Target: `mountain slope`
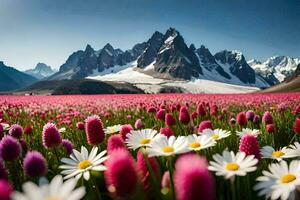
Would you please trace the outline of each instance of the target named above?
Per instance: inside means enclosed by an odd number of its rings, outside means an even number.
[[[79,94],[117,94],[121,93],[132,94],[139,93],[137,94],[143,93],[143,91],[130,84],[126,83],[105,82],[94,80],[90,80],[83,79],[79,80],[64,80],[40,81],[33,84],[27,87],[14,92],[14,94],[29,94],[27,93],[40,94],[44,95],[47,94],[56,95]]]
[[[145,70],[150,67],[153,68],[153,64],[151,64],[144,69],[137,68],[137,61],[131,63],[128,67],[119,71],[115,73],[111,73],[94,76],[90,76],[86,78],[88,79],[104,81],[123,82],[131,84],[147,93],[159,93],[167,89],[168,90],[171,88],[176,88],[176,91],[180,91],[188,93],[241,93],[258,91],[260,89],[256,87],[251,87],[229,84],[208,80],[203,79],[183,80],[174,80],[161,78],[152,76],[145,73]]]
[[[0,62],[0,91],[9,91],[14,90],[25,87],[37,81],[37,79],[31,76],[17,70],[11,67],[6,66],[1,60]]]
[[[162,45],[164,41],[164,35],[161,33],[157,31],[152,35],[152,36],[146,43],[146,47],[145,49],[139,57],[137,61],[137,67],[142,68],[144,68],[152,63],[156,58],[160,48]]]
[[[202,74],[202,70],[200,66],[199,61],[193,49],[188,48],[179,32],[173,28],[169,28],[164,36],[164,43],[162,44],[156,57],[156,61],[154,65],[154,71],[161,73],[165,73],[169,75],[174,78],[179,78],[183,79],[188,80],[199,77],[200,74]]]
[[[224,70],[221,66],[217,63],[215,58],[205,46],[201,45],[201,47],[200,48],[196,50],[200,64],[200,66],[209,71],[209,72],[213,72],[214,71],[220,75],[221,76],[229,80],[231,79],[231,76],[227,73]]]
[[[224,68],[228,67],[231,74],[235,75],[238,79],[244,83],[254,84],[255,82],[255,73],[253,69],[248,65],[242,53],[235,51],[229,51],[225,50],[215,54],[214,56],[217,61],[225,67],[222,68]]]
[[[34,77],[38,79],[42,79],[50,76],[56,72],[49,66],[43,63],[38,63],[34,69],[32,69],[24,71],[25,73]]]

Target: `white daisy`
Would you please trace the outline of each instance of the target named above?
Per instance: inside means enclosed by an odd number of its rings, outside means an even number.
[[[63,183],[63,179],[61,175],[56,175],[49,184],[38,186],[32,182],[28,182],[24,183],[22,187],[23,189],[23,193],[18,192],[14,192],[12,195],[12,199],[15,200],[44,200],[42,199],[51,200],[79,200],[83,198],[85,194],[85,189],[86,188],[82,187],[75,189],[77,183],[77,179],[70,179]]]
[[[298,142],[293,143],[295,144],[290,145],[290,147],[289,151],[290,155],[294,156],[295,157],[300,157],[300,143]]]
[[[2,125],[4,131],[8,131],[10,127],[10,125],[6,123],[0,123],[0,125]]]
[[[212,138],[205,135],[198,135],[194,134],[186,137],[186,139],[188,143],[188,149],[196,151],[200,151],[199,150],[208,148],[213,146],[217,143]]]
[[[266,194],[266,198],[277,199],[279,198],[283,200],[290,199],[294,199],[295,195],[294,191],[296,190],[297,186],[300,186],[300,160],[293,160],[288,167],[287,161],[282,161],[279,163],[274,163],[269,166],[269,171],[264,171],[262,172],[264,176],[261,176],[256,179],[259,183],[255,185],[254,190],[260,190],[258,194],[261,196]]]
[[[144,130],[131,131],[131,133],[129,133],[125,136],[127,137],[125,142],[130,149],[134,149],[134,150],[141,147],[147,147],[151,146],[152,142],[157,139],[158,139],[163,136],[161,134],[157,134],[157,131],[152,129],[142,129]]]
[[[111,134],[118,133],[120,131],[121,125],[119,124],[117,125],[110,126],[105,129],[104,130],[105,134]]]
[[[96,171],[104,171],[107,169],[106,168],[102,163],[107,160],[109,156],[103,156],[106,154],[106,150],[103,151],[97,155],[98,149],[98,147],[93,147],[89,155],[87,148],[86,150],[86,148],[82,146],[81,148],[81,152],[78,152],[78,151],[74,149],[72,155],[71,153],[70,158],[64,158],[61,160],[64,164],[59,167],[59,168],[64,170],[60,174],[66,175],[63,179],[68,179],[74,177],[77,179],[79,179],[83,176],[85,180],[89,180],[90,176],[90,172],[91,170]]]
[[[248,134],[255,136],[256,138],[260,133],[260,131],[256,129],[244,128],[243,127],[242,131],[236,131],[236,132],[239,137],[245,136],[243,135]]]
[[[286,147],[281,148],[277,150],[270,146],[265,146],[260,150],[262,157],[263,158],[267,158],[274,159],[278,161],[280,161],[285,158],[288,158],[297,157],[291,153],[291,149],[289,149]]]
[[[184,136],[180,136],[176,138],[175,136],[171,136],[168,138],[165,136],[163,136],[158,139],[153,141],[151,145],[151,147],[149,147],[146,149],[149,156],[149,157],[156,156],[167,156],[184,153],[190,151],[187,147],[187,141],[185,137]]]
[[[243,152],[237,152],[236,156],[232,151],[230,152],[225,150],[222,155],[218,154],[213,155],[213,157],[214,161],[210,161],[210,166],[207,168],[212,171],[215,171],[217,176],[223,176],[227,179],[229,179],[234,180],[235,175],[240,176],[244,176],[249,172],[255,171],[257,167],[255,166],[258,162],[258,160],[253,156],[255,155],[245,156],[247,155]]]
[[[59,132],[62,133],[66,132],[66,128],[64,127],[63,127],[59,129]]]
[[[230,131],[228,131],[220,129],[210,130],[212,129],[204,129],[201,135],[205,135],[212,138],[212,139],[216,141],[219,140],[220,140],[229,136],[230,136],[231,132],[230,134]]]

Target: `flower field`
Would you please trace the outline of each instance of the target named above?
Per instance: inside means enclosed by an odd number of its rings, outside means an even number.
[[[203,199],[207,200],[220,199],[236,200],[241,199],[300,199],[300,93],[280,94],[237,94],[233,95],[185,94],[129,95],[55,96],[0,96],[0,200],[44,200],[115,199],[165,199],[192,200]]]

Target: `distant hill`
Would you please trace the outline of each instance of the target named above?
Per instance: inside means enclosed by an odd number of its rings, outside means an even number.
[[[37,81],[37,79],[29,75],[19,71],[12,67],[6,66],[1,60],[0,62],[0,91],[9,91],[19,89],[27,86]]]

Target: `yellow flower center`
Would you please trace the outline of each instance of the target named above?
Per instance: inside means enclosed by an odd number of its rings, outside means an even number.
[[[274,151],[272,154],[272,156],[278,158],[284,155],[285,154],[281,151]]]
[[[165,146],[167,147],[163,147],[162,150],[164,153],[170,153],[174,152],[174,148],[170,146]]]
[[[217,134],[213,134],[212,137],[213,140],[218,140],[219,139],[219,135]]]
[[[198,148],[202,145],[198,142],[196,141],[194,142],[192,142],[189,146],[189,147],[195,149],[193,148]]]
[[[284,175],[280,178],[282,183],[289,183],[295,180],[296,178],[296,176],[292,174],[287,174],[285,175]]]
[[[226,165],[226,169],[231,171],[235,171],[239,169],[239,165],[237,163],[231,162],[232,163],[227,163]]]
[[[108,191],[112,193],[116,192],[116,189],[114,185],[109,185],[108,187]]]
[[[88,160],[84,160],[82,161],[78,164],[78,168],[81,169],[85,169],[92,165],[92,163]]]
[[[152,141],[149,139],[141,139],[140,142],[141,145],[145,145],[150,143]]]
[[[113,132],[118,132],[117,128],[116,127],[112,127],[111,130],[111,132],[115,133]]]
[[[56,196],[50,196],[52,197],[47,197],[43,200],[62,200],[62,198]]]

